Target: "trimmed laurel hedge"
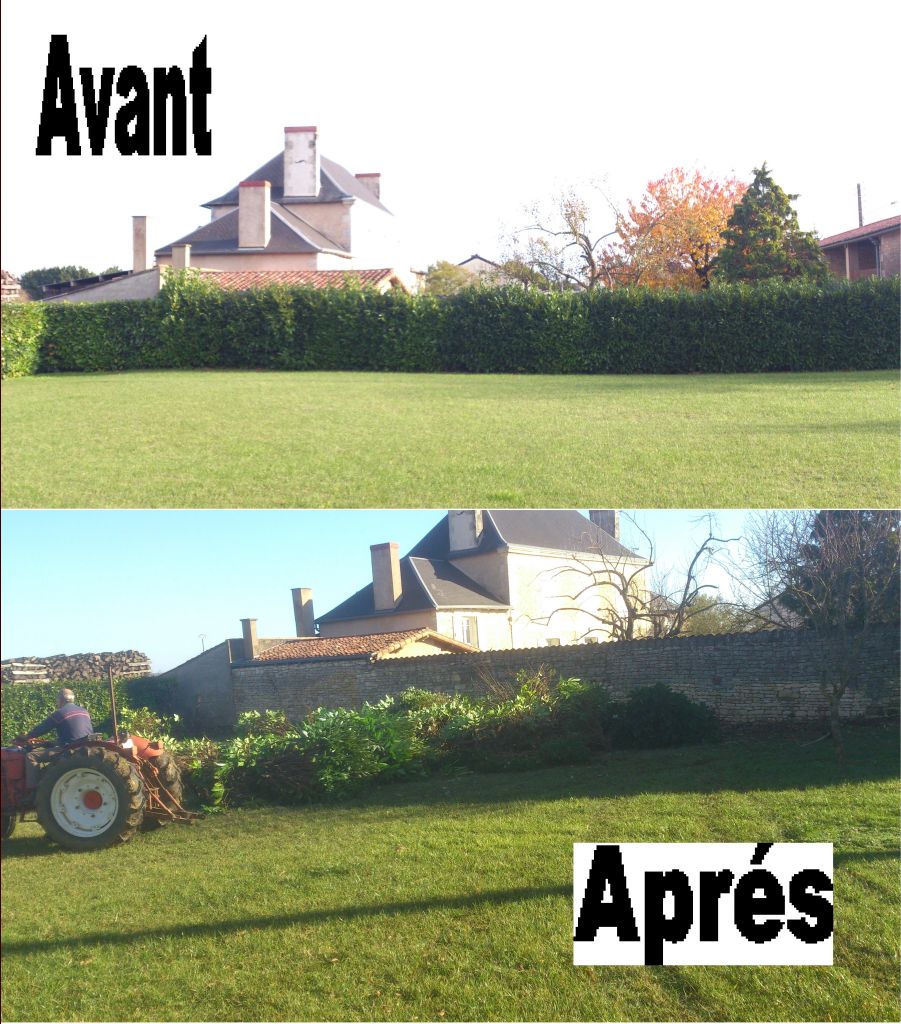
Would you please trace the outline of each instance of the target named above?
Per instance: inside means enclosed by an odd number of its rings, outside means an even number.
[[[27,732],[55,710],[57,692],[67,685],[73,689],[76,702],[87,709],[97,732],[111,733],[111,713],[108,682],[104,679],[37,683],[16,682],[4,684],[0,693],[0,724],[0,737],[3,743],[10,743],[16,735]],[[117,712],[122,713],[129,708],[148,705],[154,708],[166,705],[169,684],[162,683],[148,677],[114,678]],[[52,732],[47,738],[55,738]]]
[[[830,282],[825,285],[794,283],[722,286],[698,293],[639,289],[573,293],[543,293],[520,288],[469,289],[448,298],[361,289],[276,288],[239,293],[223,291],[197,277],[172,274],[158,300],[87,304],[7,305],[3,307],[3,376],[33,373],[191,367],[499,373],[612,374],[860,370],[898,368],[899,279]]]
[[[2,359],[2,379],[31,375],[38,371],[40,343],[43,336],[46,307],[38,303],[10,303],[2,306],[2,343],[0,355]]]

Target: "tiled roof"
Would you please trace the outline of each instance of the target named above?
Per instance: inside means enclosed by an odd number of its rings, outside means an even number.
[[[901,229],[901,216],[893,216],[847,231],[820,239],[819,244],[821,248],[874,236],[895,229]]]
[[[283,643],[262,652],[257,656],[257,661],[301,660],[317,658],[332,658],[368,656],[373,660],[395,653],[416,640],[431,639],[439,646],[461,651],[471,651],[476,649],[469,645],[445,636],[427,628],[388,632],[354,636],[300,638]]]
[[[241,291],[279,284],[293,286],[311,286],[316,288],[343,287],[353,280],[365,286],[376,286],[386,282],[393,283],[397,278],[396,271],[390,268],[364,270],[256,270],[226,271],[204,270],[203,275],[223,288],[229,290]]]

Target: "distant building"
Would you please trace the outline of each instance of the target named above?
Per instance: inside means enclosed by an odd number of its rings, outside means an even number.
[[[2,280],[2,290],[0,290],[0,300],[4,304],[14,302],[24,302],[29,301],[30,297],[28,293],[23,289],[18,279],[12,274],[5,270],[0,270],[0,280]]]
[[[894,216],[821,239],[819,243],[833,275],[850,281],[870,277],[887,278],[901,274],[901,216]]]
[[[380,173],[352,173],[320,152],[317,127],[285,127],[283,150],[225,193],[203,204],[210,212],[210,222],[155,251],[155,266],[148,259],[147,217],[133,217],[133,270],[111,278],[109,274],[63,284],[46,296],[47,301],[83,302],[146,299],[158,295],[166,268],[193,268],[209,275],[226,289],[243,290],[279,283],[323,288],[344,286],[352,280],[381,291],[394,287],[415,290],[417,278],[408,268],[393,215],[382,202]]]
[[[284,149],[222,195],[202,204],[212,213],[210,222],[156,251],[156,262],[161,265],[184,266],[184,247],[189,245],[192,264],[219,270],[346,270],[405,266],[393,216],[381,200],[381,175],[376,173],[353,174],[321,153],[317,127],[288,127],[284,129]]]

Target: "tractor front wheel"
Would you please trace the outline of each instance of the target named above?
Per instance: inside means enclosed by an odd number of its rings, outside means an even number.
[[[101,849],[130,839],[142,821],[146,796],[142,780],[135,768],[127,759],[114,751],[100,747],[86,747],[70,752],[43,769],[35,798],[38,820],[49,837],[64,847],[75,850]]]

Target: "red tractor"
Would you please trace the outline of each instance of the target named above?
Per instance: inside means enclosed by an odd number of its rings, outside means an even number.
[[[33,812],[48,836],[64,847],[76,850],[99,849],[129,840],[139,827],[156,827],[172,821],[192,821],[200,816],[183,808],[181,773],[175,761],[160,743],[121,734],[119,742],[94,736],[60,748],[43,741],[2,747],[2,838],[11,836],[17,822]],[[37,771],[26,771],[26,757],[36,749]],[[28,775],[36,776],[36,783],[28,786]]]

